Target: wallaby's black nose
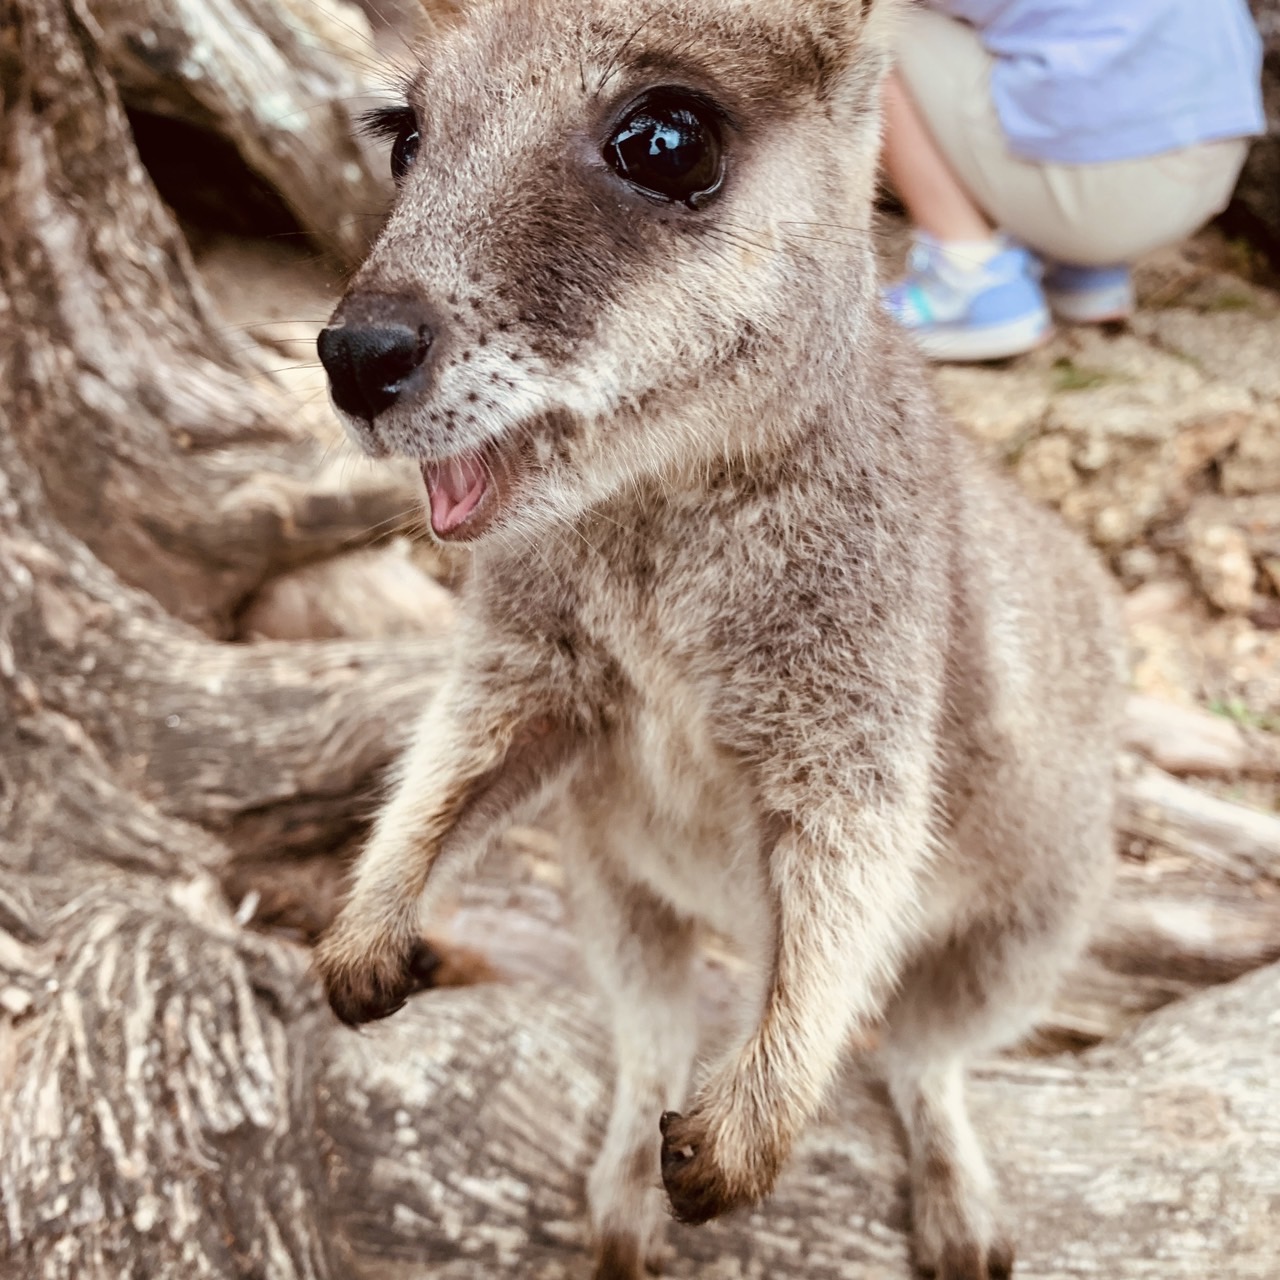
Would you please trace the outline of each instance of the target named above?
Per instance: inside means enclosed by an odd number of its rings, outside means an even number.
[[[329,326],[320,332],[317,342],[318,355],[328,375],[334,402],[347,413],[370,422],[404,396],[425,386],[426,376],[423,366],[432,342],[432,328],[422,308],[410,300],[367,295],[349,298]]]

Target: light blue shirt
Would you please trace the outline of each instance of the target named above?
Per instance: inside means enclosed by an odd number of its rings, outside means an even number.
[[[1012,151],[1033,160],[1061,163],[1094,163],[1148,156],[1217,139],[1255,135],[1266,131],[1260,88],[1262,44],[1244,0],[927,0],[930,6],[970,23],[995,59],[990,90]]]

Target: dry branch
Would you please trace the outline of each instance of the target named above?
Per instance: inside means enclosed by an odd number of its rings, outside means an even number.
[[[107,67],[130,107],[186,122],[228,140],[248,167],[274,188],[302,228],[341,264],[352,265],[364,255],[389,199],[389,180],[373,169],[355,137],[354,118],[379,67],[376,51],[358,9],[340,4],[278,0],[237,0],[214,6],[202,0],[89,0]]]
[[[1122,777],[1118,840],[1122,855],[1115,885],[1088,952],[1068,978],[1053,1007],[1038,1026],[1031,1044],[1041,1051],[1097,1042],[1121,1031],[1143,1015],[1203,987],[1228,981],[1280,958],[1280,818],[1211,796],[1158,770],[1129,762]]]
[[[123,110],[96,48],[97,28],[79,0],[5,0],[5,44],[0,53],[0,86],[6,114],[0,169],[0,342],[4,349],[7,427],[40,477],[57,518],[125,579],[150,591],[170,612],[217,635],[230,634],[238,605],[270,574],[393,531],[416,500],[403,481],[387,473],[359,488],[340,476],[321,477],[316,444],[294,424],[296,411],[265,377],[246,364],[211,309],[180,234],[138,161]]]
[[[1120,827],[1132,840],[1144,841],[1167,848],[1192,860],[1217,865],[1225,873],[1246,884],[1265,879],[1280,883],[1280,816],[1220,799],[1152,768],[1140,769],[1122,784]]]
[[[8,524],[0,508],[0,646],[7,677],[0,687],[11,716],[0,730],[0,744],[10,739],[0,772],[8,798],[5,861],[39,857],[48,837],[47,819],[69,820],[70,806],[84,805],[82,838],[96,837],[93,796],[79,794],[48,748],[34,752],[32,741],[50,742],[60,732],[92,754],[115,786],[151,803],[157,810],[217,832],[240,857],[339,851],[369,820],[380,774],[435,687],[450,645],[446,636],[394,642],[327,642],[222,646],[167,618],[140,593],[126,589],[55,525],[30,512],[26,529]],[[0,434],[0,481],[12,486],[24,478],[21,464],[4,456],[5,439]],[[59,797],[53,815],[48,814],[50,796]]]
[[[1280,779],[1280,736],[1243,725],[1218,714],[1143,695],[1132,695],[1128,702],[1125,729],[1125,744],[1168,773],[1183,775]]]

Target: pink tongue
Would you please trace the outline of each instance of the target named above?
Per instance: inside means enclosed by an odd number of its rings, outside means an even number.
[[[432,527],[437,534],[447,533],[462,524],[478,504],[487,486],[487,473],[480,459],[473,455],[465,455],[449,461],[424,467],[424,476],[428,489]]]

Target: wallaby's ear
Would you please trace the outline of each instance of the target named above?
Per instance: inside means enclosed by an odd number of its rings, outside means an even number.
[[[846,21],[855,26],[867,23],[874,17],[880,17],[884,11],[900,7],[901,0],[834,0],[834,7],[844,11]]]
[[[857,110],[864,110],[869,92],[873,91],[890,65],[897,23],[903,7],[901,0],[816,0],[810,10],[814,26],[825,30],[833,43],[842,50],[842,55],[837,61],[839,69],[832,79],[835,96]]]
[[[470,10],[476,7],[476,0],[417,0],[423,12],[424,25],[427,31],[440,30],[460,25],[465,21]]]
[[[893,31],[904,7],[904,0],[816,0],[811,10],[816,24],[834,33],[838,32],[849,45],[887,49],[891,44]]]

